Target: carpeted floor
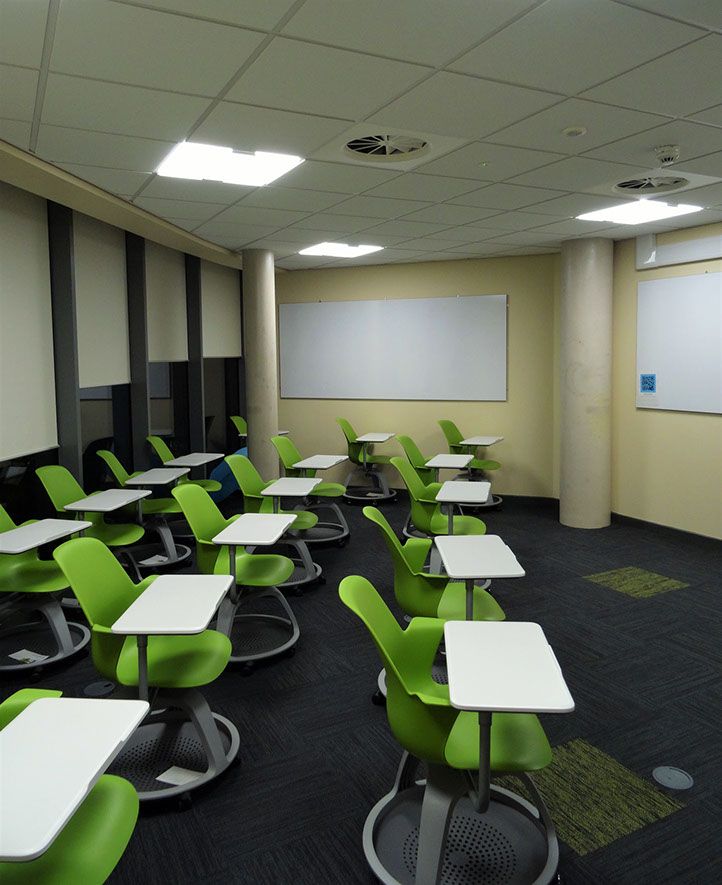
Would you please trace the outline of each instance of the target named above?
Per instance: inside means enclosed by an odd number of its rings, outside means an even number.
[[[501,511],[485,514],[489,532],[503,536],[527,571],[525,579],[494,581],[493,592],[510,619],[539,621],[554,648],[576,703],[575,714],[541,717],[553,746],[558,747],[553,765],[537,779],[559,829],[562,878],[566,885],[679,885],[722,882],[719,830],[722,823],[720,739],[722,692],[720,687],[722,543],[626,520],[593,532],[560,527],[553,503],[508,498]],[[369,703],[379,668],[378,656],[365,630],[337,599],[339,579],[354,572],[370,578],[394,609],[390,561],[377,529],[363,518],[360,508],[345,507],[353,533],[347,548],[314,548],[313,556],[323,567],[327,583],[290,600],[303,632],[296,656],[263,666],[247,677],[230,667],[205,693],[214,709],[234,721],[241,734],[241,762],[193,800],[191,808],[143,811],[128,850],[111,878],[111,883],[203,883],[263,885],[350,885],[373,882],[361,849],[361,827],[370,808],[391,786],[400,752],[387,727],[384,710]],[[96,677],[87,655],[73,663],[44,671],[36,684],[77,694]],[[676,765],[694,776],[693,789],[675,793],[655,785],[650,772],[658,765]],[[399,531],[407,514],[404,502],[383,508]],[[3,697],[28,680],[4,680]]]

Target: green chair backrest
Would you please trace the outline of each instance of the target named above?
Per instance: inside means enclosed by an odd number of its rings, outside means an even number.
[[[439,505],[434,501],[421,500],[433,495],[428,490],[409,461],[396,456],[391,458],[391,462],[400,474],[409,492],[411,515],[414,526],[421,531],[433,535],[431,528],[431,519],[439,509]]]
[[[349,421],[344,418],[337,417],[336,422],[342,430],[346,439],[347,443],[349,459],[354,463],[360,464],[362,459],[362,444],[356,441],[357,435]]]
[[[13,529],[17,528],[17,524],[13,520],[2,505],[0,503],[0,533],[13,530]]]
[[[134,584],[111,551],[97,538],[84,537],[70,540],[57,547],[52,555],[62,570],[88,621],[93,629],[91,641],[92,658],[97,669],[108,678],[114,679],[116,663],[126,637],[109,633],[109,628],[142,593],[142,588]]]
[[[459,445],[461,441],[464,437],[454,422],[448,419],[441,419],[437,422],[441,428],[449,446],[450,453],[457,454],[463,454],[463,447]]]
[[[448,706],[426,706],[413,692],[413,684],[431,675],[421,672],[420,662],[412,643],[405,641],[405,634],[371,583],[361,576],[353,575],[343,579],[339,586],[339,595],[343,603],[361,619],[368,629],[380,654],[386,673],[387,699],[386,711],[391,729],[399,743],[411,753],[424,760],[445,764],[443,749],[458,712]]]
[[[398,435],[397,439],[406,454],[407,458],[414,468],[422,482],[427,483],[433,481],[434,477],[434,470],[425,466],[427,459],[420,451],[413,439],[405,435]]]
[[[195,484],[189,483],[175,486],[170,493],[178,502],[197,542],[196,563],[202,574],[213,574],[222,551],[225,555],[225,562],[229,561],[227,551],[212,542],[212,538],[225,528],[228,522],[206,490]]]
[[[120,487],[123,487],[130,475],[113,452],[106,450],[98,450],[97,454],[105,463]]]
[[[56,698],[62,696],[62,691],[43,689],[24,688],[15,692],[0,703],[0,731],[7,725],[33,701],[43,698]]]
[[[300,476],[302,472],[300,469],[294,469],[293,465],[302,459],[302,455],[289,437],[277,435],[271,438],[271,442],[274,446],[284,467],[285,475],[291,477]],[[314,477],[317,471],[313,471]]]
[[[38,553],[35,548],[19,554],[0,554],[0,586],[4,591],[23,590],[23,586],[17,586],[17,575],[25,566],[29,566],[38,560]],[[10,531],[18,527],[2,505],[0,505],[0,532]]]
[[[243,417],[236,415],[232,416],[229,416],[231,421],[235,427],[239,435],[247,436],[247,431],[248,429],[246,420]]]
[[[167,444],[161,437],[154,435],[149,435],[146,438],[160,459],[162,463],[164,463],[174,458],[174,456]]]
[[[43,485],[53,505],[58,513],[66,516],[65,505],[86,497],[86,494],[73,476],[65,467],[58,465],[48,465],[36,468],[35,473]]]
[[[246,456],[235,454],[226,457],[225,459],[244,497],[244,509],[250,513],[268,512],[272,511],[272,499],[261,496],[261,491],[265,488],[266,484],[250,460]]]

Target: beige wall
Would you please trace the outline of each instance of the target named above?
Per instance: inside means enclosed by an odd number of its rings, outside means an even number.
[[[346,416],[359,433],[384,429],[410,435],[427,455],[448,450],[436,420],[451,417],[465,434],[499,434],[506,439],[488,451],[504,465],[494,475],[494,490],[502,494],[556,496],[554,457],[555,437],[555,302],[558,286],[558,255],[546,255],[385,266],[375,266],[282,273],[275,278],[278,303],[323,300],[368,300],[382,298],[413,298],[508,293],[508,400],[504,402],[464,402],[280,399],[279,420],[282,429],[288,429],[303,454],[345,452],[344,440],[334,418]],[[377,449],[382,454],[403,454],[394,441]],[[339,330],[353,348],[353,329]],[[388,476],[394,485],[401,485],[395,471]],[[334,476],[344,476],[342,468]]]
[[[722,415],[641,409],[635,406],[636,352],[636,301],[637,283],[641,280],[665,278],[722,270],[722,260],[700,262],[641,271],[635,270],[635,240],[626,240],[615,245],[613,377],[612,509],[620,514],[708,536],[722,538]],[[722,231],[722,224],[657,237],[660,243],[713,235]]]

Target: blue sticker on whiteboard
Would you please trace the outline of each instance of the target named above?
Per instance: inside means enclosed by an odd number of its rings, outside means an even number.
[[[640,374],[640,394],[656,394],[656,374]]]

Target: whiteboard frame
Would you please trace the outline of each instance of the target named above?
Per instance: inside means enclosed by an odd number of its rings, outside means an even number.
[[[413,401],[505,402],[508,398],[508,294],[493,293],[422,298],[305,301],[278,304],[279,384],[281,399]],[[421,348],[415,345],[421,335],[425,345]],[[429,343],[432,329],[435,335],[433,348]]]

